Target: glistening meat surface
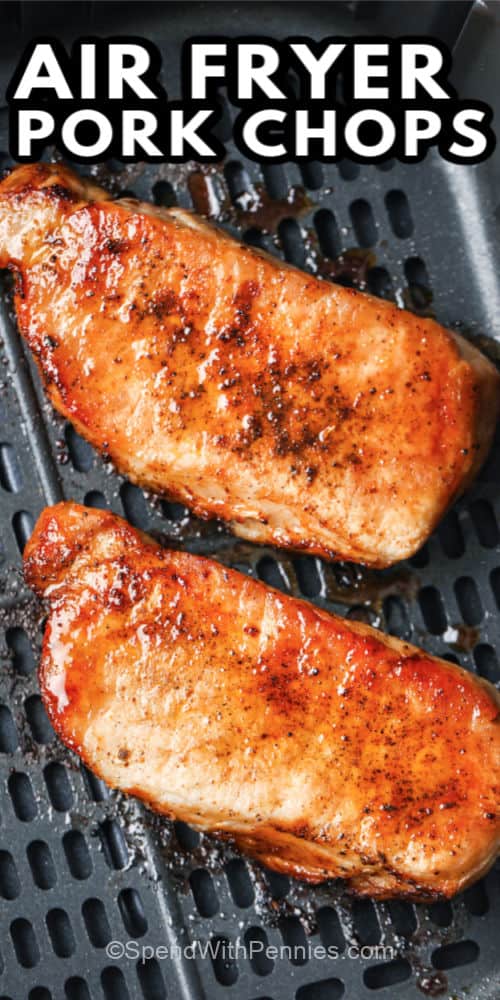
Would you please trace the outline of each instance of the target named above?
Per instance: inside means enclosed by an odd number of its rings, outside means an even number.
[[[498,693],[492,686],[459,668],[359,623],[343,620],[202,557],[162,549],[115,515],[67,503],[43,511],[25,553],[26,580],[50,605],[40,668],[41,693],[56,732],[109,784],[137,795],[161,812],[227,837],[271,867],[315,882],[331,877],[347,878],[353,891],[382,898],[398,895],[420,898],[450,896],[481,875],[498,855],[500,830],[499,799],[500,730]]]
[[[312,277],[241,244],[187,212],[176,209],[165,211],[129,200],[111,201],[107,194],[58,164],[17,167],[0,185],[0,266],[11,266],[18,275],[16,307],[20,329],[33,352],[53,405],[136,483],[186,503],[201,516],[221,516],[241,537],[383,567],[413,553],[431,532],[446,508],[476,472],[489,447],[499,404],[497,371],[477,350],[430,319],[416,317],[384,301]]]

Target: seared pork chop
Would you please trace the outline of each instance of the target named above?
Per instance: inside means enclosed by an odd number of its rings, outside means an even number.
[[[452,895],[484,873],[498,854],[500,833],[500,700],[494,687],[461,669],[355,621],[345,621],[203,557],[162,549],[114,514],[65,503],[43,511],[25,553],[26,580],[50,605],[40,668],[41,692],[55,730],[106,783],[140,797],[162,813],[235,840],[240,847],[272,868],[315,882],[334,877],[346,878],[353,891],[382,898],[399,895],[417,898]]]
[[[188,504],[200,517],[220,516],[243,538],[383,567],[410,555],[423,543],[449,505],[474,476],[488,451],[499,405],[498,376],[492,364],[465,341],[428,318],[417,317],[389,303],[313,277],[238,242],[190,213],[178,209],[162,210],[130,200],[112,201],[104,191],[60,165],[19,166],[0,185],[0,267],[11,266],[18,276],[16,307],[20,329],[34,354],[51,401],[85,437],[135,483]]]

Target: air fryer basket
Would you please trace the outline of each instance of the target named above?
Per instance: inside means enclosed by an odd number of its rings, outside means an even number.
[[[20,569],[22,548],[42,507],[63,498],[111,508],[168,544],[207,554],[330,609],[371,622],[498,683],[500,672],[496,650],[500,648],[500,481],[498,443],[475,485],[447,516],[427,545],[409,563],[379,574],[241,544],[216,523],[203,524],[178,505],[147,496],[118,475],[48,406],[16,329],[6,284],[0,304],[1,363],[0,390],[0,614],[2,626],[0,688],[0,987],[2,998],[37,1000],[99,998],[147,998],[321,1000],[439,996],[485,1000],[499,1000],[500,869],[497,864],[489,875],[455,900],[428,905],[352,901],[341,882],[312,888],[266,871],[210,838],[154,816],[133,800],[111,792],[55,739],[39,696],[35,670],[42,632],[41,611],[24,586]],[[160,204],[179,204],[207,212],[231,230],[305,268],[365,288],[418,311],[429,312],[478,343],[495,360],[498,356],[498,251],[490,232],[495,205],[490,187],[494,164],[473,168],[454,167],[430,155],[418,167],[389,162],[377,168],[351,164],[265,167],[243,162],[229,137],[227,104],[221,130],[228,156],[220,167],[107,165],[91,171],[116,194],[125,190]],[[167,90],[176,96],[179,44],[192,33],[328,34],[374,29],[370,20],[363,21],[364,4],[144,4],[142,18],[134,4],[72,4],[71,34],[143,33],[154,39],[163,52]],[[1,70],[6,82],[25,39],[47,28],[47,17],[64,14],[64,5],[8,5],[10,38]],[[234,958],[221,945],[236,941],[305,947],[274,961],[262,953]],[[111,941],[172,949],[171,958],[107,958],[106,945]],[[484,12],[454,3],[455,18],[465,21],[459,51],[467,50],[467,31],[481,29]],[[218,956],[187,958],[175,945],[220,941]],[[308,957],[307,944],[338,947],[339,959]],[[0,110],[0,149],[6,149],[6,112]],[[353,958],[352,946],[372,948]],[[8,166],[8,155],[0,152],[0,166]]]

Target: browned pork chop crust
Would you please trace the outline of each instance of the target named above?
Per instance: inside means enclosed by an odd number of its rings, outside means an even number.
[[[60,165],[40,164],[16,168],[0,185],[0,266],[10,266],[19,274],[16,307],[20,328],[33,352],[53,405],[136,483],[186,503],[201,516],[223,517],[241,537],[383,567],[412,554],[430,533],[447,507],[475,474],[489,447],[499,404],[497,370],[477,350],[430,319],[417,317],[381,300],[318,279],[239,243],[186,211],[164,210],[129,200],[112,201],[107,194]]]
[[[55,731],[109,784],[137,795],[160,812],[235,839],[239,846],[271,867],[313,882],[336,876],[346,878],[354,892],[380,897],[452,895],[484,873],[498,855],[500,830],[500,726],[498,693],[491,685],[453,665],[359,623],[340,619],[205,558],[162,549],[115,515],[66,503],[43,511],[25,553],[26,580],[50,605],[40,669],[41,692]]]

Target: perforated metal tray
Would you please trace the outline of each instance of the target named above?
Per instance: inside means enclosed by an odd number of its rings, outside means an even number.
[[[344,614],[363,618],[499,683],[500,532],[499,441],[473,489],[446,517],[435,536],[409,564],[378,574],[242,545],[216,524],[203,525],[177,505],[151,499],[117,475],[49,408],[17,333],[7,292],[0,305],[0,502],[1,532],[0,597],[2,634],[0,684],[0,974],[1,999],[168,998],[310,1000],[363,999],[378,996],[406,1000],[424,995],[499,1000],[498,936],[500,925],[500,868],[455,900],[430,906],[351,900],[338,882],[313,889],[268,872],[180,824],[169,824],[107,789],[55,740],[39,697],[35,670],[41,635],[40,610],[22,584],[19,554],[42,507],[63,497],[111,508],[167,542],[212,555],[284,589]],[[228,152],[224,166],[205,175],[194,167],[100,168],[94,172],[116,192],[133,191],[138,197],[212,210],[223,224],[301,266],[363,286],[418,310],[427,310],[480,343],[493,358],[498,357],[498,250],[490,229],[494,215],[492,164],[476,169],[449,166],[431,155],[417,168],[388,163],[381,169],[352,165],[260,168],[242,162],[229,140],[228,107],[223,132]],[[87,20],[73,19],[72,32],[117,30],[148,34],[162,47],[167,87],[175,95],[180,41],[194,32],[330,33],[349,29],[348,12],[322,4],[206,4],[154,5],[142,24],[134,6],[100,5],[100,23],[88,24],[90,5],[75,5]],[[235,939],[273,944],[338,946],[339,959],[264,959],[187,958],[111,959],[105,953],[110,940],[150,947]],[[21,51],[22,17],[13,27],[7,62]],[[356,959],[348,949],[365,945],[373,950]],[[0,150],[6,138],[5,113],[0,112]]]

